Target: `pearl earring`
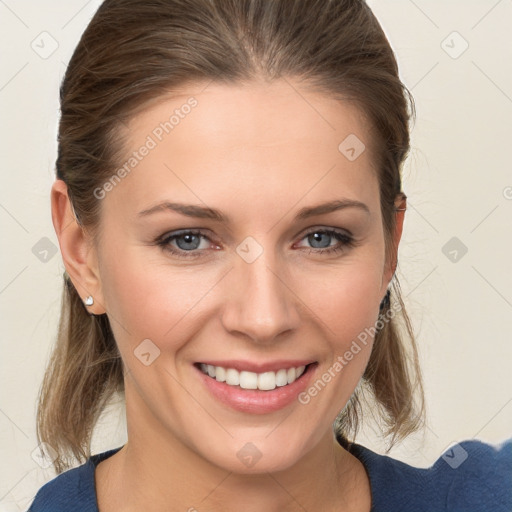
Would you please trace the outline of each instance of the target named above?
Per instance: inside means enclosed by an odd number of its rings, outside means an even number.
[[[88,296],[84,301],[84,302],[86,306],[90,306],[93,305],[94,301],[93,297],[92,296]]]

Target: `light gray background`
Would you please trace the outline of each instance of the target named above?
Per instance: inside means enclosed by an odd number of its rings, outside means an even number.
[[[510,160],[512,125],[512,0],[374,0],[370,3],[397,53],[402,78],[415,96],[418,118],[412,137],[413,149],[404,171],[404,189],[409,198],[398,270],[419,343],[427,396],[428,424],[424,434],[412,437],[390,452],[392,456],[418,466],[428,466],[450,444],[472,437],[496,443],[509,436],[512,417],[511,355],[512,281],[512,167]],[[0,223],[2,231],[0,290],[2,356],[1,360],[0,439],[3,462],[0,471],[0,511],[25,510],[39,487],[54,476],[52,469],[42,467],[31,456],[37,446],[35,434],[36,399],[45,366],[56,333],[63,267],[59,253],[43,252],[58,244],[51,221],[49,194],[54,175],[58,113],[58,89],[65,67],[79,38],[100,2],[0,0],[0,52],[1,164]],[[93,440],[94,453],[122,445],[125,441],[124,408],[115,406],[102,420]],[[372,429],[366,429],[357,441],[381,453],[384,446]],[[455,236],[457,245],[442,249]],[[460,250],[461,243],[467,247],[466,255]]]

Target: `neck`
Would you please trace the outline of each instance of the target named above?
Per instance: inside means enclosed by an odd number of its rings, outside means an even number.
[[[128,435],[129,442],[118,452],[98,465],[96,476],[98,501],[101,512],[113,510],[150,510],[154,512],[177,510],[195,512],[203,510],[229,512],[243,510],[247,512],[297,512],[307,510],[327,512],[349,510],[370,510],[370,494],[369,485],[363,465],[336,441],[330,429],[314,448],[285,470],[246,474],[232,472],[213,464],[156,424],[145,424],[139,420],[135,429],[127,409]]]

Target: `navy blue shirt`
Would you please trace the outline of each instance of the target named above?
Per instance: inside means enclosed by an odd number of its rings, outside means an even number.
[[[512,512],[512,438],[498,445],[494,445],[475,440],[464,441],[451,447],[429,468],[417,468],[387,456],[378,454],[359,444],[351,444],[347,449],[362,462],[369,476],[372,498],[371,512],[438,512],[442,511],[459,512]],[[40,488],[27,512],[98,512],[94,476],[96,464],[119,451],[121,447],[91,456],[83,465],[60,474]]]

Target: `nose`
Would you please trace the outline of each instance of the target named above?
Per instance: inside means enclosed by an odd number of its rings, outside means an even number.
[[[255,343],[264,344],[272,343],[280,334],[296,329],[299,324],[300,318],[297,299],[286,280],[288,274],[284,272],[282,266],[277,267],[273,258],[268,258],[265,250],[254,262],[248,263],[242,259],[236,260],[235,267],[229,274],[226,294],[228,298],[224,305],[222,316],[222,322],[225,329],[232,334],[248,338]]]

